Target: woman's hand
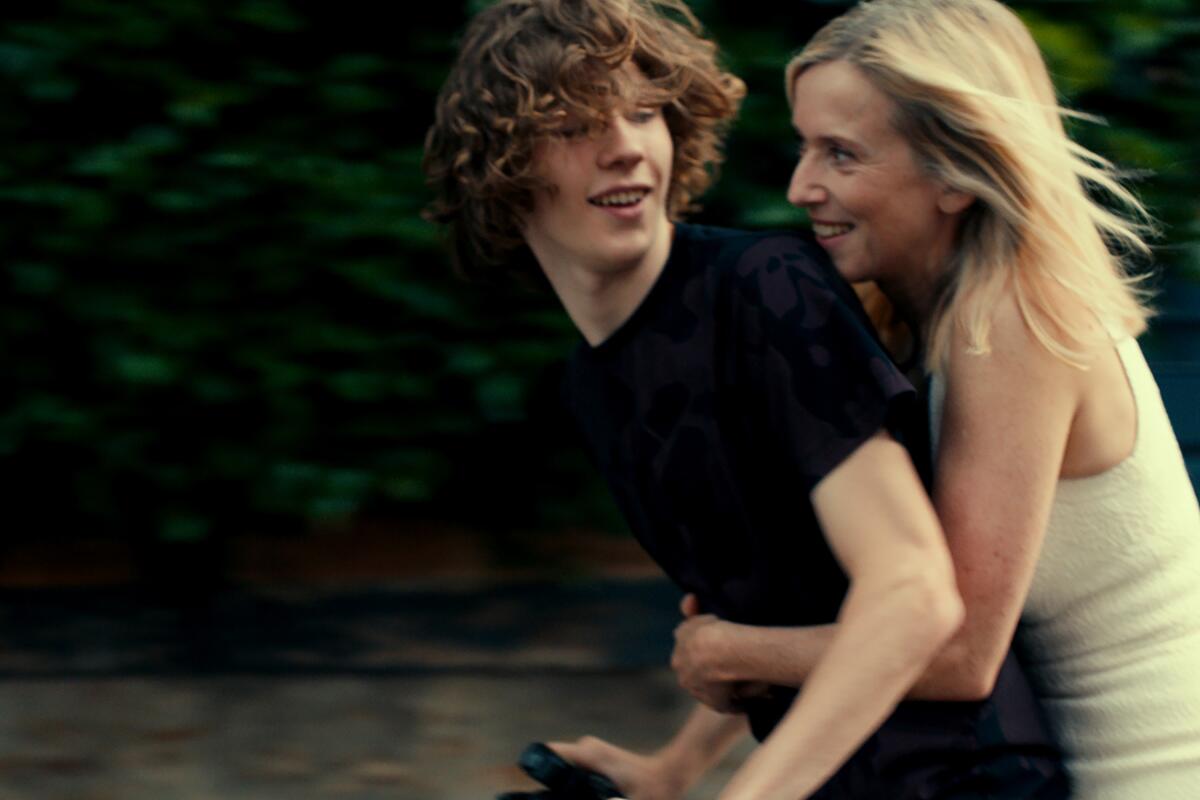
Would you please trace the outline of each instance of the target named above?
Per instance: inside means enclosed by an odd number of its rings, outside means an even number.
[[[548,745],[565,759],[579,766],[606,775],[623,793],[623,797],[629,800],[682,800],[686,786],[686,776],[661,754],[646,755],[635,753],[592,736],[585,736],[572,743],[552,742]]]
[[[725,713],[736,711],[735,683],[717,679],[712,671],[715,649],[719,644],[723,622],[712,614],[698,614],[687,619],[678,625],[674,633],[675,643],[670,663],[680,686],[697,700],[712,709]]]
[[[702,614],[696,596],[689,594],[682,599],[680,609],[686,619],[674,629],[675,645],[670,662],[680,686],[700,702],[712,709],[724,713],[732,713],[740,710],[740,701],[747,697],[765,692],[766,684],[748,683],[731,679],[717,671],[721,653],[728,649],[728,636],[733,632],[733,626],[711,614]]]

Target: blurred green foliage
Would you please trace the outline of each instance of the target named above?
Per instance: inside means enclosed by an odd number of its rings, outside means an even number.
[[[7,389],[0,410],[0,471],[12,541],[59,535],[118,535],[149,543],[206,541],[248,531],[300,532],[313,523],[438,517],[502,531],[531,526],[621,527],[557,408],[557,368],[576,338],[551,298],[534,290],[476,289],[452,279],[435,230],[417,215],[428,199],[418,164],[433,102],[472,2],[420,4],[401,25],[376,4],[361,2],[143,0],[133,3],[63,0],[12,10],[0,21],[0,240],[4,247],[0,325]],[[1200,11],[1184,0],[1045,1],[1018,6],[1042,43],[1068,103],[1107,116],[1110,126],[1080,126],[1079,138],[1129,168],[1154,171],[1139,190],[1168,226],[1161,257],[1171,271],[1200,273],[1200,204],[1190,183],[1200,162]],[[729,147],[728,167],[699,221],[753,227],[793,225],[800,217],[782,196],[793,152],[780,75],[787,57],[822,23],[845,8],[845,2],[799,2],[784,16],[775,4],[693,2],[751,92]]]

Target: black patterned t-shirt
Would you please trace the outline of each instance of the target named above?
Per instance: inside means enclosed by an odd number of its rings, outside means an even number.
[[[826,544],[810,500],[811,490],[864,442],[884,428],[908,447],[920,468],[928,462],[923,410],[912,387],[889,358],[851,290],[812,239],[788,233],[752,233],[679,224],[663,274],[628,320],[597,348],[582,343],[567,368],[566,399],[588,447],[635,536],[682,590],[697,594],[704,609],[724,619],[752,625],[808,625],[834,622],[849,581]],[[1017,664],[1010,657],[992,700],[981,703],[905,703],[815,798],[1065,797],[1043,787],[1059,768]],[[791,704],[796,692],[776,686],[769,697],[749,703],[747,710],[756,737],[764,738]]]

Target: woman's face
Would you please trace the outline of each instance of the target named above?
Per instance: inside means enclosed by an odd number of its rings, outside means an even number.
[[[932,291],[954,243],[958,221],[971,199],[927,176],[918,165],[914,150],[894,125],[896,103],[876,88],[859,68],[845,61],[830,61],[807,68],[793,84],[793,124],[800,142],[799,159],[788,190],[788,201],[807,210],[818,242],[827,250],[840,273],[849,281],[875,280],[895,300],[919,303]]]

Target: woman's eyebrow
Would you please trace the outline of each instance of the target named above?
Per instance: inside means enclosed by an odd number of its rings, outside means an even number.
[[[822,145],[827,145],[831,144],[861,150],[867,149],[862,143],[853,137],[836,132],[830,133],[824,133],[816,136],[810,137],[805,136],[799,129],[793,126],[793,130],[797,141],[807,144],[811,142]]]

